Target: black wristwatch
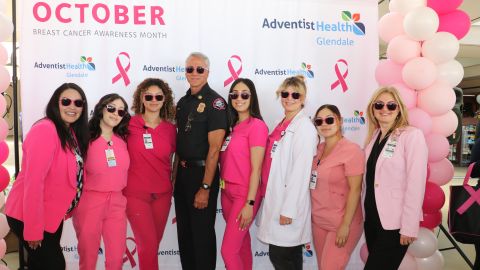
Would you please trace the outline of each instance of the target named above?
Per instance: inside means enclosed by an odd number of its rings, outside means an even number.
[[[202,183],[202,184],[201,188],[205,190],[209,190],[210,189],[210,185],[209,185],[206,183]]]
[[[254,200],[247,200],[247,204],[251,206],[254,206],[255,202]]]

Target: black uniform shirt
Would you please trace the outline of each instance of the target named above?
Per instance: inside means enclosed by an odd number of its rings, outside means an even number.
[[[176,110],[176,118],[178,130],[177,135],[177,152],[182,160],[202,160],[206,159],[209,147],[208,138],[208,132],[220,129],[227,130],[227,116],[226,112],[227,104],[221,96],[209,87],[208,83],[197,93],[192,95],[190,88],[187,92],[178,102]]]

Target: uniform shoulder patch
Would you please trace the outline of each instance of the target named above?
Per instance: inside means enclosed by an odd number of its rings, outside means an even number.
[[[224,100],[221,98],[216,98],[213,102],[212,104],[214,109],[219,110],[224,110],[226,109],[226,105]]]

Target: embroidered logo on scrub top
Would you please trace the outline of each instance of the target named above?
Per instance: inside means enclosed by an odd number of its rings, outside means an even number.
[[[225,110],[226,106],[225,103],[222,98],[218,98],[213,101],[213,108],[217,110]]]

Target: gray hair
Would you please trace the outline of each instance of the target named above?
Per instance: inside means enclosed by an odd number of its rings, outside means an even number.
[[[210,67],[210,62],[208,57],[204,54],[200,52],[193,52],[187,57],[186,61],[187,63],[190,58],[194,57],[202,59],[205,63],[208,70]]]

